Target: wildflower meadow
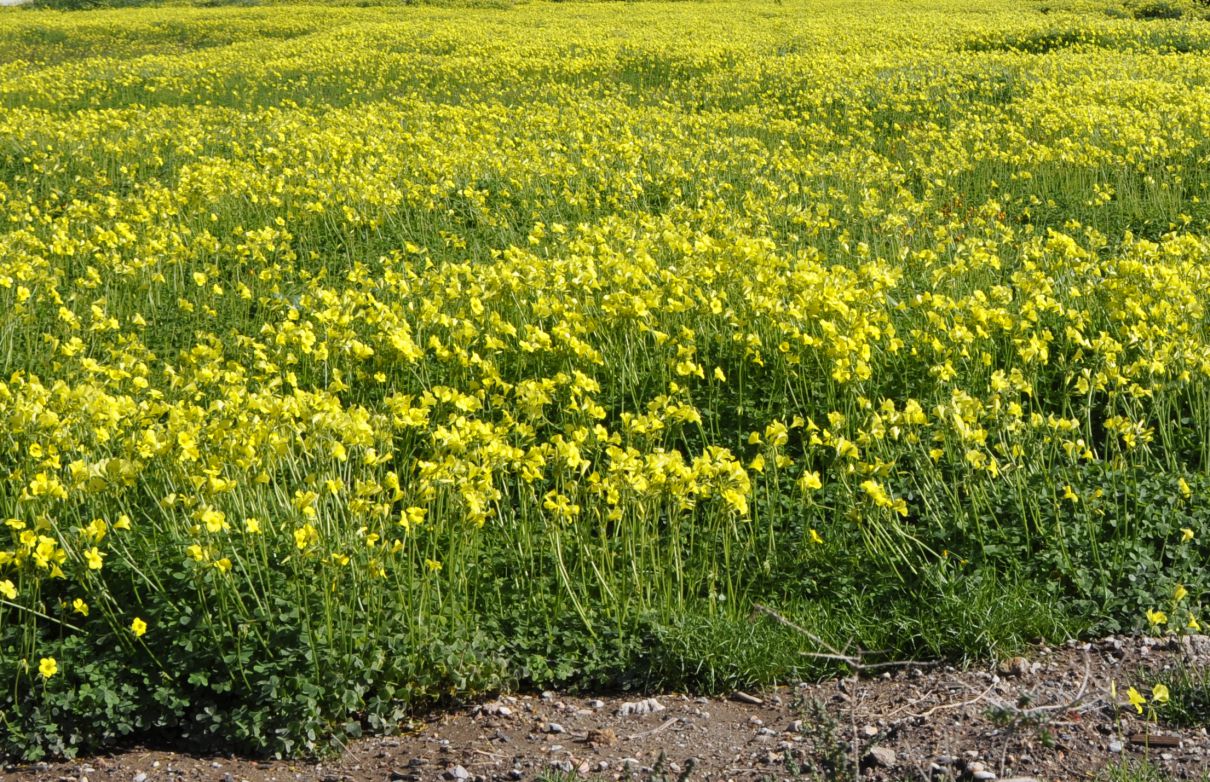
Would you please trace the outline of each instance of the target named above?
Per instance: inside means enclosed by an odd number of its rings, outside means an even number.
[[[165,5],[66,12],[51,7],[0,10],[0,754],[28,760],[167,736],[223,750],[302,756],[364,732],[391,732],[409,713],[514,687],[723,690],[835,672],[803,635],[753,608],[768,607],[835,647],[885,651],[886,658],[980,659],[1037,640],[1106,632],[1199,633],[1210,580],[1210,6],[1109,0],[786,0],[586,3],[529,1],[453,5]]]

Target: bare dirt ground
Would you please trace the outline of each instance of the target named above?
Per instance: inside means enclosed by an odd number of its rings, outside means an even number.
[[[978,669],[917,665],[890,668],[865,676],[710,698],[679,694],[594,698],[549,693],[508,696],[427,717],[397,736],[355,740],[340,757],[315,763],[192,756],[144,748],[68,762],[6,767],[0,775],[7,782],[361,782],[488,781],[579,777],[601,780],[772,780],[852,778],[855,763],[862,778],[873,780],[1083,780],[1107,765],[1143,756],[1177,779],[1200,779],[1210,767],[1210,738],[1205,727],[1177,729],[1165,724],[1161,706],[1157,723],[1148,720],[1125,701],[1129,685],[1149,696],[1158,671],[1210,665],[1210,638],[1193,636],[1180,639],[1108,638],[1097,642],[1035,647],[1027,654]]]

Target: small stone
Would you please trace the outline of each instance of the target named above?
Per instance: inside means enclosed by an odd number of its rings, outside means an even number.
[[[1205,662],[1210,656],[1210,636],[1198,634],[1181,636],[1179,643],[1179,648],[1189,662],[1200,663]]]
[[[524,777],[524,773],[521,769],[517,768],[510,769],[509,775],[510,779],[515,780],[522,780]]]
[[[1169,761],[1173,760],[1174,755],[1173,757],[1172,753],[1167,752],[1163,752],[1159,754],[1162,761]]]
[[[886,747],[876,746],[870,749],[864,757],[861,764],[866,767],[887,768],[893,768],[896,762],[896,753],[891,749]]]
[[[1116,754],[1122,752],[1124,748],[1123,743],[1117,740],[1109,742],[1108,747],[1109,752]]]
[[[763,720],[757,717],[753,716],[748,719],[749,724],[756,727],[763,726]]]
[[[613,746],[618,742],[618,738],[615,732],[609,728],[589,730],[586,736],[586,742],[595,747],[602,746]]]
[[[986,770],[975,772],[971,774],[972,779],[978,782],[989,782],[996,779],[996,773]]]
[[[599,710],[605,706],[605,701],[598,699],[594,699],[587,702],[588,707],[595,710]]]
[[[225,772],[222,777],[222,782],[235,782],[235,776],[229,772]],[[87,779],[82,777],[80,782],[87,782]]]
[[[975,761],[967,764],[966,769],[968,773],[975,774],[984,771],[987,767],[981,762]]]
[[[766,727],[762,727],[757,731],[757,735],[762,736],[771,736],[775,735],[774,731]]]
[[[623,703],[618,712],[620,716],[639,716],[664,711],[665,707],[654,698],[651,698],[640,701]]]
[[[941,766],[952,766],[955,762],[955,758],[951,756],[947,755],[940,755],[935,758],[935,763]]]
[[[471,775],[469,771],[461,765],[456,765],[446,771],[443,775],[444,779],[455,780],[462,782],[471,778]]]
[[[786,727],[786,732],[797,733],[802,732],[803,726],[803,720],[794,720]]]
[[[553,734],[561,734],[566,732],[564,726],[558,723],[552,722],[546,726],[546,732]]]
[[[870,725],[866,725],[861,728],[862,735],[868,738],[872,738],[878,735],[879,731],[877,727]]]
[[[146,782],[147,778],[147,774],[144,772],[139,772],[132,777],[132,782]]]
[[[759,698],[741,691],[735,691],[732,696],[734,700],[751,705],[763,705],[763,700]]]
[[[632,770],[637,769],[642,765],[638,759],[631,757],[625,757],[620,762],[623,767]]]
[[[999,782],[1038,782],[1037,778],[1025,776],[1018,776],[1003,779]]]
[[[566,773],[571,773],[575,768],[574,764],[569,760],[552,760],[549,764],[549,768]]]
[[[1019,656],[1014,656],[1001,661],[998,667],[998,672],[1002,675],[1020,677],[1029,675],[1032,671],[1032,667],[1030,663],[1026,658]]]

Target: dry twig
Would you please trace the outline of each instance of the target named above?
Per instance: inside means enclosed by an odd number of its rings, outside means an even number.
[[[628,736],[626,740],[635,740],[643,737],[655,735],[669,728],[678,722],[680,718],[670,718],[658,726],[649,730]]]

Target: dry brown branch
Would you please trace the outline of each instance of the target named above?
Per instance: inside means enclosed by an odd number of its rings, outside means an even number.
[[[997,699],[991,700],[994,706],[1004,712],[1022,720],[1029,720],[1045,713],[1078,710],[1082,706],[1090,678],[1091,668],[1091,663],[1087,650],[1083,653],[1084,665],[1084,671],[1081,683],[1074,696],[1062,702],[1026,708],[1022,708]],[[1099,702],[1102,698],[1098,697],[1093,703]]]
[[[628,736],[626,740],[635,740],[643,737],[655,735],[669,728],[678,722],[680,718],[670,718],[658,726],[649,730]]]
[[[939,711],[974,705],[981,701],[994,687],[996,683],[993,683],[975,697],[971,699],[952,703],[941,704],[921,713],[909,713],[909,716],[916,718],[921,718],[929,716]]]

